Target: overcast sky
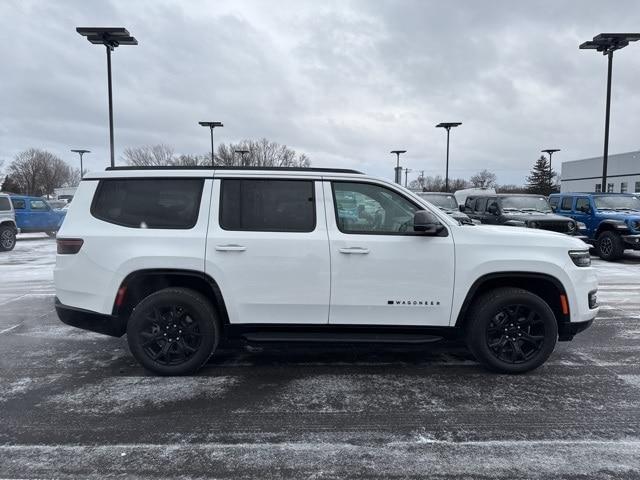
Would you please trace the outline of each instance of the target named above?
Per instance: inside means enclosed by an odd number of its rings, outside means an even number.
[[[553,163],[602,154],[607,59],[594,51],[580,51],[577,45],[601,32],[640,31],[640,2],[636,1],[387,1],[263,1],[46,1],[4,0],[0,5],[0,158],[7,165],[18,151],[31,147],[48,149],[69,162],[78,162],[69,148],[87,148],[93,152],[85,157],[90,169],[102,169],[109,161],[105,48],[89,44],[74,31],[76,26],[125,26],[139,41],[138,47],[119,47],[113,54],[116,159],[127,146],[163,143],[173,146],[178,153],[206,153],[209,148],[208,131],[197,125],[199,120],[224,121],[225,128],[215,130],[215,141],[235,142],[245,138],[266,137],[308,154],[314,166],[352,167],[392,180],[395,161],[389,150],[407,149],[402,164],[427,175],[444,174],[446,134],[433,126],[441,121],[461,121],[464,125],[452,131],[451,176],[466,177],[485,167],[496,172],[500,183],[521,183],[542,148],[561,148]],[[615,54],[610,153],[640,149],[640,44],[636,43]]]

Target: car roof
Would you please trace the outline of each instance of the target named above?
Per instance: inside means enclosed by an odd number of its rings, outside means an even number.
[[[620,193],[608,192],[610,193],[604,192],[567,192],[563,193],[554,193],[549,196],[573,196],[577,195],[588,196],[638,196],[638,193]]]
[[[445,192],[425,192],[419,191],[421,192],[414,192],[419,195],[424,194],[434,195],[445,196],[454,196],[454,194],[453,193]]]

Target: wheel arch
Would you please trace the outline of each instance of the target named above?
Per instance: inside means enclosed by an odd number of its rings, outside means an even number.
[[[596,238],[605,231],[611,231],[615,233],[624,233],[628,232],[628,226],[624,222],[617,220],[608,219],[600,222],[597,226],[595,236]]]
[[[463,329],[468,319],[467,314],[474,300],[492,289],[504,287],[515,287],[529,291],[539,296],[549,304],[559,325],[570,322],[570,313],[564,314],[560,296],[566,294],[566,290],[560,280],[551,275],[540,273],[513,271],[515,272],[499,272],[487,274],[479,278],[473,283],[466,296],[456,320],[455,327]]]
[[[223,326],[229,323],[228,313],[223,295],[217,282],[210,276],[203,272],[184,269],[143,269],[128,274],[119,286],[113,306],[112,314],[120,318],[128,319],[135,306],[145,297],[164,288],[173,287],[180,287],[189,288],[202,294],[209,299],[216,310],[222,321]]]

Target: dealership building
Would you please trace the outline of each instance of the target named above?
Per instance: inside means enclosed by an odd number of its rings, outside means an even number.
[[[608,160],[606,190],[602,185],[602,167],[603,163],[602,156],[578,160],[563,162],[561,168],[561,192],[599,192],[603,191],[619,193],[640,193],[640,151],[609,155]]]

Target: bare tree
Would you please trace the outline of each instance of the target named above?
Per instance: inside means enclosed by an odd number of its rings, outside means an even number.
[[[148,145],[137,147],[130,147],[125,149],[122,156],[123,160],[130,166],[165,166],[174,164],[174,151],[172,147],[162,144],[156,145]]]
[[[499,185],[495,186],[497,193],[528,193],[528,191],[527,187],[523,186],[519,186],[514,184],[507,184],[503,185]]]
[[[486,169],[484,169],[479,172],[471,177],[470,181],[473,187],[480,188],[486,188],[495,187],[497,178],[495,174],[491,172]]]
[[[13,183],[20,190],[15,193],[23,193],[33,195],[48,195],[53,193],[54,189],[61,186],[70,184],[72,175],[72,169],[62,159],[47,151],[33,148],[24,151],[18,154],[8,168],[8,175],[10,175]]]
[[[420,177],[409,184],[409,188],[415,190],[419,190],[427,192],[445,192],[445,183],[442,176],[438,175],[439,176],[430,176]],[[453,192],[460,189],[466,188],[470,184],[466,180],[458,178],[454,179],[449,179],[449,190]]]
[[[259,140],[245,140],[237,144],[220,144],[215,155],[216,164],[227,166],[247,166],[270,167],[299,167],[308,168],[310,165],[310,160],[305,154],[299,153],[285,145],[282,145],[264,138]],[[243,154],[235,153],[238,150],[247,150],[249,153]]]

